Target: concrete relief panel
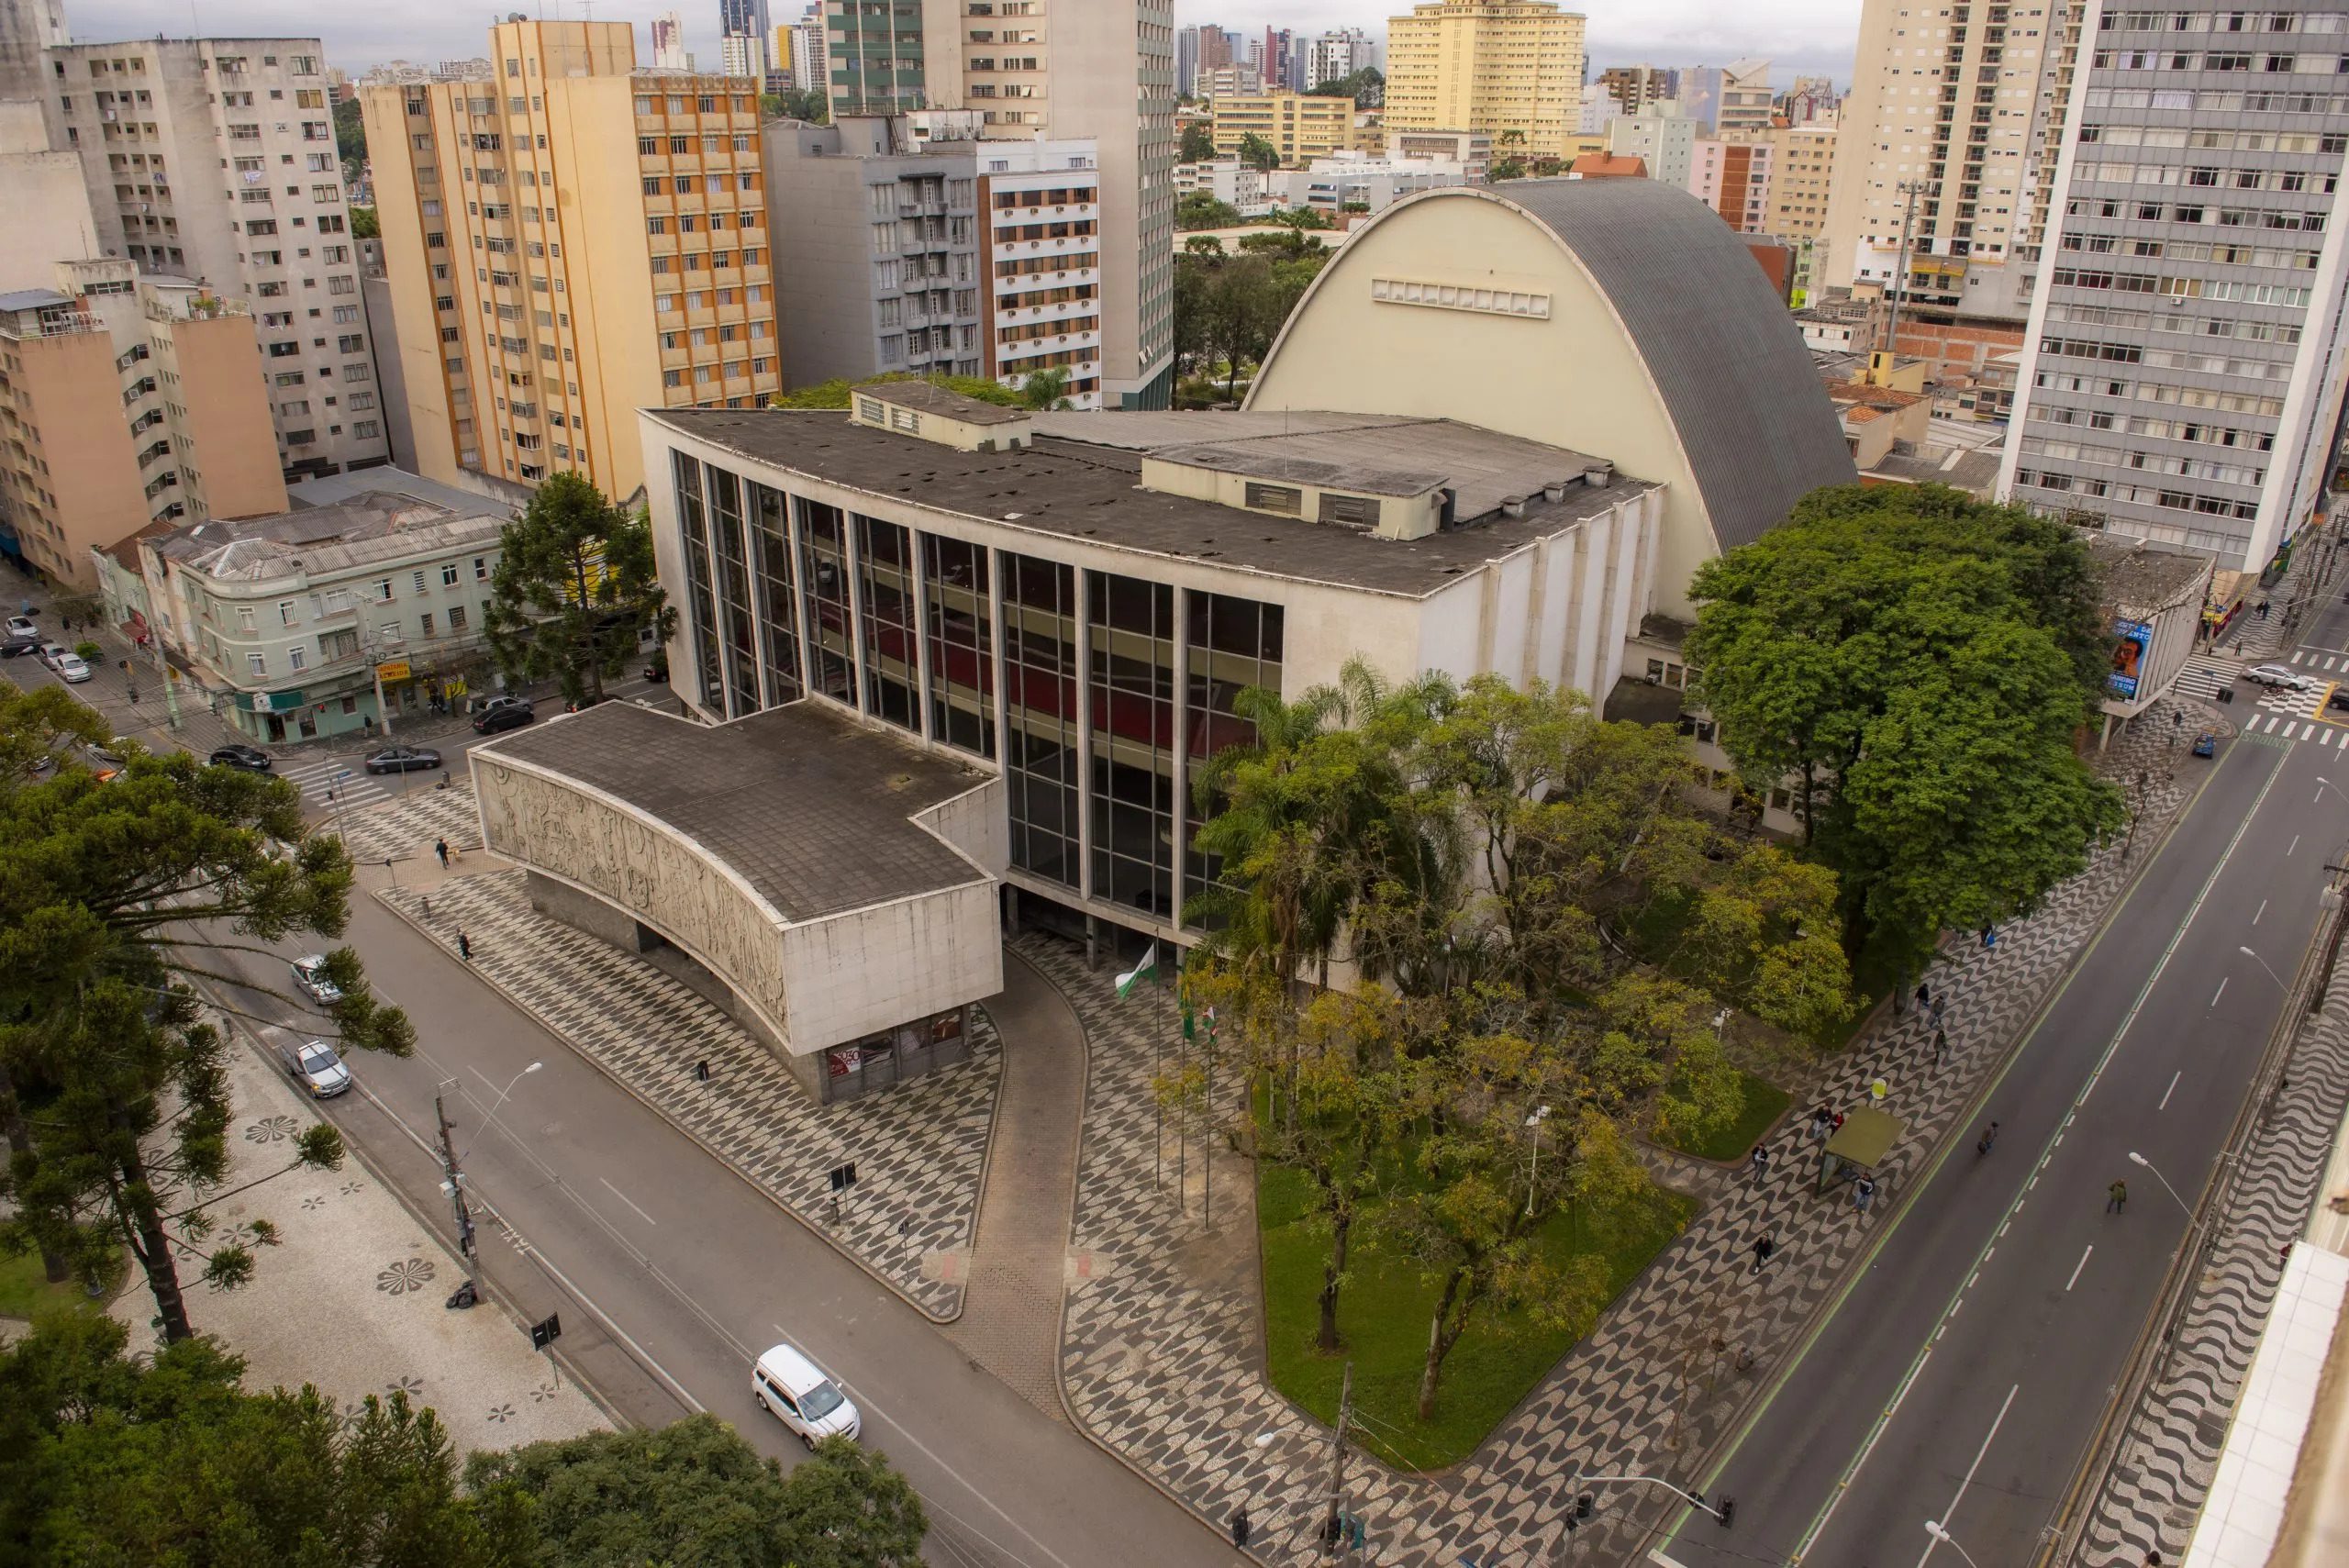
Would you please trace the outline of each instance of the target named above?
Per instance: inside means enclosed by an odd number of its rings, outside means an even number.
[[[519,864],[551,873],[594,892],[693,952],[767,1018],[778,1035],[790,1038],[781,931],[763,908],[689,843],[597,798],[485,757],[476,757],[475,778],[487,848]]]

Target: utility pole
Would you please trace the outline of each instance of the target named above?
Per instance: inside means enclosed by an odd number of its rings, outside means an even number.
[[[1909,283],[1909,269],[1916,199],[1926,188],[1924,181],[1903,181],[1896,187],[1905,198],[1904,214],[1885,345],[1887,358],[1885,368],[1888,376],[1898,357],[1897,334],[1901,301]]]
[[[1323,1529],[1324,1555],[1334,1559],[1342,1555],[1348,1535],[1343,1521],[1343,1485],[1347,1430],[1350,1421],[1353,1367],[1350,1359],[1342,1368],[1340,1408],[1332,1435],[1330,1502]]]
[[[435,1106],[440,1153],[446,1186],[451,1197],[460,1254],[467,1278],[446,1305],[454,1307],[468,1307],[474,1304],[478,1294],[473,1229],[462,1184],[462,1177],[451,1140],[451,1128],[445,1113],[444,1095],[436,1088]]]

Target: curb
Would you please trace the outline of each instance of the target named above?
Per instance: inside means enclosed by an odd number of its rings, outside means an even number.
[[[956,1286],[956,1304],[952,1311],[942,1316],[929,1309],[818,1223],[771,1191],[742,1169],[733,1159],[670,1115],[666,1110],[594,1056],[574,1047],[555,1022],[533,1006],[483,981],[488,989],[529,1018],[570,1050],[573,1055],[594,1069],[644,1106],[763,1197],[932,1324],[944,1325],[960,1320],[967,1286]],[[382,897],[383,889],[370,894],[378,905],[407,925],[438,951],[450,951],[419,922]],[[992,1151],[994,1110],[990,1108],[989,1155]],[[987,1160],[982,1160],[982,1184]]]

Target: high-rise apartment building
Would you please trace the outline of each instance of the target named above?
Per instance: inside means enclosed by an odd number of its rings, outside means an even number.
[[[2334,0],[2281,0],[2254,14],[2200,0],[2169,0],[2158,10],[2102,9],[2083,52],[2059,161],[1999,493],[2047,510],[2095,518],[2110,529],[2210,552],[2229,569],[2259,570],[2308,522],[2321,497],[2341,433],[2344,298],[2349,284],[2339,232],[2346,220],[2340,182],[2349,145],[2349,96],[2342,72],[2349,55],[2349,14]]]
[[[1777,113],[1790,125],[1836,124],[1841,101],[1831,78],[1822,76],[1798,76],[1791,86],[1776,99]]]
[[[1104,395],[1113,406],[1163,406],[1171,401],[1175,60],[1171,0],[1016,0],[1019,10],[1007,14],[1004,0],[896,0],[890,5],[829,0],[834,118],[858,112],[905,114],[924,107],[976,110],[986,136],[1094,141],[1100,160]],[[925,15],[937,21],[925,35]]]
[[[1678,100],[1682,72],[1677,70],[1643,65],[1608,68],[1598,75],[1597,83],[1616,106],[1613,112],[1625,116],[1635,115],[1648,106]]]
[[[1569,139],[1578,132],[1584,63],[1584,17],[1563,10],[1553,0],[1429,0],[1389,20],[1386,125],[1389,131],[1466,130],[1492,135],[1497,153],[1531,158],[1569,156]]]
[[[1314,37],[1307,50],[1306,89],[1341,80],[1357,72],[1375,66],[1380,56],[1378,43],[1360,28],[1347,28]]]
[[[1218,157],[1237,156],[1246,138],[1258,137],[1275,149],[1284,165],[1297,166],[1352,146],[1355,111],[1353,99],[1280,91],[1216,97],[1212,104],[1212,132]]]
[[[772,66],[769,53],[773,30],[767,0],[718,0],[722,72],[729,76],[750,76],[763,84]]]
[[[24,561],[53,580],[90,590],[98,583],[90,554],[150,525],[284,509],[285,488],[272,427],[272,393],[249,307],[183,279],[140,278],[127,259],[61,261],[55,269],[57,287],[0,294],[0,518]]]
[[[682,71],[689,68],[690,62],[685,47],[683,18],[679,11],[670,10],[655,16],[650,25],[652,49],[652,63],[655,69]]]
[[[1671,104],[1655,104],[1634,115],[1611,117],[1607,126],[1607,151],[1610,157],[1635,157],[1642,160],[1649,177],[1680,189],[1690,189],[1700,123],[1678,114]]]
[[[1178,97],[1188,98],[1195,95],[1198,69],[1198,57],[1200,28],[1195,25],[1177,29],[1174,43],[1175,88]]]
[[[1775,148],[1767,190],[1765,231],[1800,248],[1814,244],[1822,229],[1834,175],[1839,132],[1832,125],[1801,124],[1776,129],[1768,138]]]
[[[2020,325],[2029,306],[2030,279],[2070,86],[2067,61],[2086,0],[1864,0],[1852,91],[1841,106],[1842,149],[1821,246],[1822,281],[1830,286],[1875,284],[1899,296],[1905,321]],[[1909,277],[1898,279],[1905,229],[1909,236]]]
[[[419,472],[447,484],[466,469],[528,484],[565,470],[585,475],[610,495],[627,496],[642,480],[634,411],[642,406],[753,406],[780,389],[756,83],[747,79],[638,71],[628,23],[500,22],[490,30],[495,81],[365,87],[362,95],[378,193],[380,219]]]
[[[388,462],[373,352],[363,316],[322,48],[317,38],[150,39],[53,46],[48,50],[49,84],[65,143],[79,153],[104,253],[124,255],[146,273],[193,279],[222,297],[250,301],[273,379],[299,372],[298,395],[274,399],[278,457],[288,474],[324,473]]]
[[[1694,142],[1691,172],[1687,188],[1714,209],[1731,228],[1742,233],[1768,234],[1769,195],[1777,148],[1770,139],[1728,140],[1717,138],[1700,138]]]
[[[1768,85],[1770,65],[1768,60],[1742,59],[1724,67],[1700,67],[1678,73],[1680,113],[1711,130],[1708,134],[1725,140],[1743,140],[1770,128],[1775,116],[1774,96]]]
[[[796,91],[824,93],[829,96],[829,79],[827,34],[820,0],[813,0],[801,21],[775,26],[775,46],[771,66],[784,71],[789,78],[789,85]]]

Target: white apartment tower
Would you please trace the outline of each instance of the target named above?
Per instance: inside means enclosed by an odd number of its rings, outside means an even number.
[[[2341,182],[2349,150],[2349,5],[2273,0],[2254,13],[2198,0],[2167,0],[2158,10],[2095,6],[2052,191],[2053,206],[2000,484],[2001,495],[2114,530],[2210,552],[2228,569],[2259,570],[2308,522],[2320,502],[2341,432],[2344,296],[2349,291]]]
[[[335,137],[323,49],[316,38],[150,39],[52,46],[46,52],[50,87],[66,143],[79,153],[105,250],[127,257],[145,273],[190,278],[229,298],[250,302],[272,384],[272,406],[283,466],[289,474],[324,474],[388,462],[389,455]]]
[[[2028,309],[2030,281],[2070,84],[2070,60],[2085,0],[1864,0],[1852,93],[1842,101],[1841,150],[1821,244],[1821,282],[1831,287],[1873,283],[1902,294],[1904,310],[1943,320],[2020,322]],[[1908,284],[1897,283],[1905,224],[1909,232]]]

